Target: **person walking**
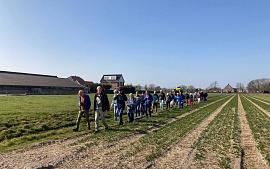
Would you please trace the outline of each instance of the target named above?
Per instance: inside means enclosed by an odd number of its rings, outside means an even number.
[[[170,107],[171,97],[169,93],[167,93],[166,100],[166,106],[167,110],[171,108]]]
[[[135,117],[136,117],[140,116],[141,108],[141,97],[139,93],[137,92],[136,91],[136,95],[135,98],[136,102]]]
[[[117,110],[117,100],[116,102],[115,98],[117,95],[118,91],[116,90],[114,90],[114,95],[112,99],[112,104],[111,102],[112,106],[111,107],[113,108],[114,112],[114,120],[117,121],[118,121],[119,116],[119,112]]]
[[[153,98],[151,94],[146,91],[145,93],[144,100],[145,112],[147,117],[150,116],[151,118],[152,112],[152,108],[151,110],[152,106]]]
[[[164,106],[166,98],[165,94],[161,89],[160,92],[159,98],[160,104],[160,108],[162,112],[164,110]]]
[[[157,91],[154,91],[153,98],[153,112],[157,113],[158,109],[159,97],[156,92]]]
[[[125,107],[125,102],[127,99],[123,92],[121,91],[119,91],[119,92],[115,98],[113,99],[116,100],[117,106],[117,111],[119,115],[120,119],[119,121],[119,125],[122,126],[123,124],[123,114]]]
[[[181,93],[177,93],[176,97],[177,103],[178,108],[181,109],[182,108],[183,110],[183,99]]]
[[[133,94],[131,92],[129,95],[129,98],[127,102],[127,108],[128,122],[131,123],[134,121],[134,114],[136,105],[136,101]]]
[[[143,92],[142,92],[140,96],[140,106],[141,110],[139,111],[141,111],[141,115],[144,116],[145,112],[145,103],[144,96],[145,96]]]
[[[91,101],[89,96],[86,94],[85,94],[83,90],[81,90],[78,92],[79,102],[79,108],[80,108],[77,119],[76,124],[76,128],[72,130],[75,131],[79,131],[79,128],[82,116],[85,116],[88,126],[89,131],[90,129],[90,123],[89,114],[91,105]]]
[[[105,112],[110,110],[109,100],[108,99],[107,94],[104,93],[102,88],[103,87],[99,86],[97,87],[97,91],[94,97],[94,101],[95,119],[95,132],[98,132],[99,130],[99,120],[102,120],[103,126],[104,124],[106,131],[109,128],[105,120]]]

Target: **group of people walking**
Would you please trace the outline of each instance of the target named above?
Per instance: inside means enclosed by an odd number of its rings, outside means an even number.
[[[123,119],[123,115],[126,111],[128,119],[128,123],[133,123],[136,117],[140,117],[142,116],[151,117],[153,112],[158,113],[158,106],[162,112],[166,108],[167,110],[171,109],[176,106],[181,109],[185,106],[191,106],[202,101],[207,101],[208,94],[203,92],[187,93],[184,94],[180,92],[171,91],[170,93],[165,93],[161,90],[158,95],[156,91],[152,94],[147,91],[139,93],[140,92],[136,92],[136,94],[131,93],[127,96],[122,90],[114,90],[114,94],[112,99],[111,106],[110,105],[107,95],[103,91],[101,86],[98,86],[94,99],[95,123],[95,131],[98,132],[99,130],[99,121],[100,119],[107,130],[109,128],[105,120],[105,112],[110,110],[110,107],[114,109],[114,120],[119,123],[120,127],[124,124]],[[88,124],[88,128],[90,129],[90,123],[89,114],[91,105],[91,101],[89,96],[82,91],[84,90],[80,90],[78,94],[79,96],[79,105],[80,109],[76,123],[77,127],[73,130],[78,132],[80,123],[82,116],[85,117]]]

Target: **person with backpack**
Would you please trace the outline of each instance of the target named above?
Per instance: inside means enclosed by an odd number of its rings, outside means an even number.
[[[164,109],[164,106],[166,98],[165,94],[161,89],[160,91],[159,99],[160,103],[160,108],[163,112]]]
[[[110,110],[110,106],[107,94],[104,93],[102,88],[103,87],[99,86],[97,87],[97,91],[94,97],[94,101],[95,119],[95,132],[98,132],[99,130],[99,120],[102,120],[103,126],[104,124],[106,131],[109,128],[105,120],[105,112]]]
[[[134,121],[134,115],[136,104],[136,100],[131,92],[129,95],[129,98],[127,102],[127,108],[128,122],[131,123]]]
[[[154,91],[153,98],[153,113],[155,111],[157,114],[158,109],[159,97],[156,92],[157,91]]]
[[[147,92],[149,91],[145,91],[144,101],[145,111],[147,117],[150,116],[151,118],[152,112],[152,108],[151,110],[152,106],[153,98],[151,94],[149,93]]]
[[[90,129],[90,123],[89,114],[91,105],[91,101],[89,96],[86,94],[85,94],[83,90],[81,90],[78,92],[79,102],[79,108],[80,108],[77,119],[76,124],[76,128],[72,130],[75,131],[79,131],[79,127],[81,120],[82,116],[85,116],[88,126],[89,131]]]

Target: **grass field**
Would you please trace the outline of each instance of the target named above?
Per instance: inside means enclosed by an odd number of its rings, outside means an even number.
[[[235,168],[234,165],[245,168],[256,168],[256,162],[260,168],[267,168],[264,164],[269,166],[270,162],[270,118],[269,114],[270,108],[270,96],[257,94],[240,94],[239,99],[237,94],[210,94],[208,102],[204,103],[196,104],[191,107],[186,107],[180,111],[175,108],[169,111],[161,111],[150,118],[143,117],[136,119],[134,123],[130,124],[126,124],[121,128],[113,120],[113,112],[107,112],[106,119],[111,128],[108,132],[104,130],[94,135],[93,111],[91,112],[92,126],[91,132],[86,129],[86,122],[82,120],[80,133],[71,131],[75,125],[78,109],[76,96],[1,96],[0,101],[3,106],[0,107],[0,156],[7,153],[7,157],[13,157],[11,150],[25,148],[40,159],[49,159],[50,163],[46,160],[42,166],[51,165],[50,161],[54,161],[53,167],[65,168],[70,167],[77,168],[78,165],[96,164],[95,168],[116,168],[138,166],[138,168],[172,168],[193,166],[193,168],[206,168],[210,166],[214,168]],[[50,151],[50,145],[42,144],[40,152],[32,148],[33,143],[45,143],[50,140],[64,140],[72,140],[63,143],[62,147],[56,144],[57,149],[53,148]],[[56,152],[69,159],[71,163],[60,161],[60,162]],[[22,163],[28,158],[28,154],[21,154],[18,162]],[[66,155],[61,151],[68,152],[78,152],[73,155]],[[52,151],[52,155],[43,156],[42,150],[47,153]],[[77,154],[84,154],[87,158],[80,159]],[[100,152],[90,156],[86,156],[88,152]],[[105,164],[96,160],[100,158],[107,161]],[[251,150],[244,146],[247,141],[248,147],[253,146]],[[251,136],[247,138],[243,138],[249,133],[249,127]],[[260,156],[262,157],[254,162],[249,162],[251,161]],[[9,158],[1,158],[6,160],[5,164],[8,164]],[[251,137],[254,138],[254,142],[250,141]],[[42,160],[35,163],[42,164]],[[126,116],[124,116],[124,121],[127,121]],[[246,117],[247,123],[243,123]],[[111,101],[112,95],[109,95]],[[101,153],[98,149],[102,149]],[[93,94],[91,98],[93,101]]]
[[[78,111],[77,96],[69,95],[45,95],[43,96],[1,96],[0,101],[1,105],[0,110],[0,151],[3,151],[23,146],[34,142],[45,141],[51,139],[58,139],[66,137],[70,137],[87,133],[90,133],[86,129],[86,124],[83,118],[80,132],[76,133],[70,132],[75,125]],[[108,112],[106,117],[110,125],[114,125],[113,118],[113,112]],[[151,119],[140,126],[151,125],[147,123],[155,123],[155,119]],[[92,121],[94,117],[94,112],[92,111],[90,116]],[[163,117],[161,115],[161,121],[167,118],[167,116]],[[113,95],[108,95],[110,102]],[[94,95],[90,94],[91,100],[93,100]],[[209,97],[211,101],[211,97],[219,97],[214,95]],[[92,130],[94,125],[92,122]],[[173,115],[173,113],[168,115],[168,116]]]

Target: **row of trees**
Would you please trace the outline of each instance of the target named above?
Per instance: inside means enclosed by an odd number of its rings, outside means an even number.
[[[257,80],[253,80],[249,82],[247,86],[247,90],[250,92],[255,92],[266,93],[270,93],[270,79],[255,79]]]
[[[243,83],[237,83],[236,86],[238,92],[244,92],[246,91],[251,92],[270,93],[270,79],[255,79],[257,80],[253,80],[248,83],[247,87],[245,87]],[[145,90],[152,91],[158,91],[163,90],[164,92],[168,92],[172,90],[173,89],[165,88],[161,88],[161,87],[154,84],[144,85],[145,86],[138,85],[134,85],[130,84],[123,87],[122,86],[122,90],[127,93],[133,93],[136,91],[141,91]],[[111,87],[111,85],[102,85],[98,83],[92,83],[87,86],[90,90],[90,92],[96,92],[96,87],[100,85],[105,89],[105,90],[110,91]],[[210,84],[208,88],[206,90],[209,92],[221,92],[222,90],[219,86],[218,82],[216,81],[214,81],[214,82]],[[189,93],[197,91],[203,89],[198,89],[191,85],[180,85],[182,86],[177,86],[179,87],[185,92],[189,92]]]

